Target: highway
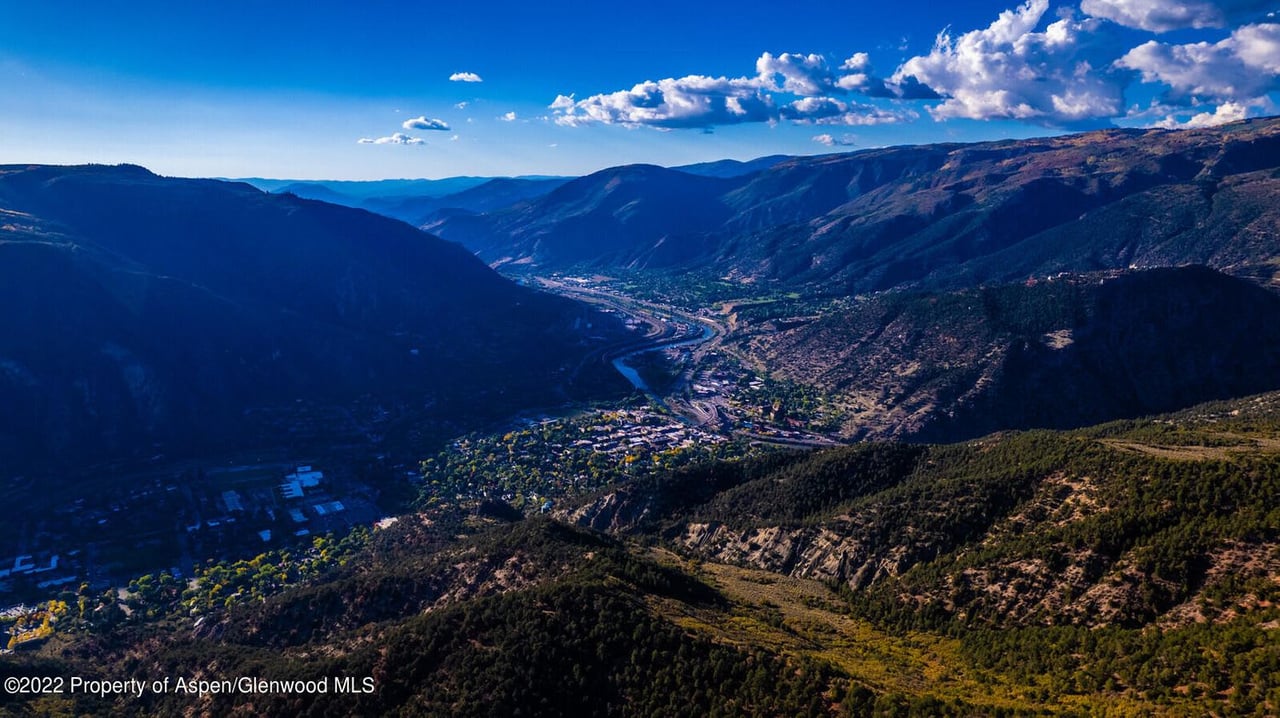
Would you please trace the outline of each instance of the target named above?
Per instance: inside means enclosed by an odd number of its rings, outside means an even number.
[[[753,442],[800,448],[814,448],[839,445],[839,441],[819,435],[793,436],[777,433],[764,433],[740,427],[731,427],[732,417],[716,404],[725,397],[716,396],[684,399],[673,396],[660,396],[649,387],[634,369],[624,363],[625,358],[659,349],[683,346],[691,347],[693,360],[676,386],[687,384],[691,374],[696,373],[699,361],[707,351],[724,348],[719,341],[728,333],[726,327],[711,319],[570,281],[536,276],[533,280],[544,290],[581,301],[607,308],[650,326],[643,338],[627,340],[598,350],[584,360],[576,371],[596,361],[608,362],[634,386],[660,405],[670,409],[690,425],[713,428]]]
[[[653,392],[638,374],[623,363],[626,358],[655,350],[682,346],[693,347],[705,347],[724,335],[725,328],[709,319],[621,295],[552,278],[535,277],[534,281],[544,290],[599,306],[606,307],[650,327],[643,338],[620,343],[600,349],[588,356],[575,370],[575,375],[590,363],[597,361],[608,362],[634,386],[651,397],[656,402],[676,412],[691,423],[700,426],[718,422],[719,412],[708,402],[697,402],[700,406],[670,400]]]

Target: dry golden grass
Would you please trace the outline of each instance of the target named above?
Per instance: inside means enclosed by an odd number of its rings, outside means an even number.
[[[958,698],[980,709],[1011,708],[1100,715],[1135,715],[1151,708],[1144,704],[1112,697],[1065,696],[1042,700],[1039,686],[1017,683],[1000,674],[970,666],[962,657],[958,640],[921,632],[891,633],[842,612],[842,600],[823,583],[763,571],[719,564],[691,562],[661,548],[652,550],[652,556],[660,562],[677,565],[716,587],[733,604],[730,610],[696,606],[672,599],[653,599],[652,606],[657,613],[688,630],[731,645],[763,647],[782,654],[798,655],[827,662],[841,669],[856,682],[878,692],[936,696],[945,699]]]
[[[1224,432],[1216,435],[1238,443],[1224,446],[1150,444],[1118,439],[1099,439],[1100,443],[1122,451],[1145,454],[1163,459],[1186,461],[1224,460],[1247,453],[1280,453],[1280,439],[1265,437],[1250,437],[1238,434]]]

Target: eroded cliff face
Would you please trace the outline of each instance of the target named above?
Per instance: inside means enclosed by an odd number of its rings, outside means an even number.
[[[895,576],[914,563],[911,546],[880,547],[851,532],[854,522],[848,517],[839,517],[829,527],[791,528],[777,526],[757,527],[740,531],[719,523],[688,523],[677,540],[678,544],[714,561],[754,567],[809,579],[843,583],[855,588],[862,588],[888,576]]]
[[[652,499],[650,497],[636,496],[630,492],[621,490],[605,494],[574,510],[561,514],[561,518],[575,524],[610,533],[629,533],[645,521],[651,514]]]
[[[908,586],[900,597],[919,604],[931,604],[957,616],[985,622],[1031,624],[1131,625],[1158,619],[1163,625],[1176,626],[1211,620],[1227,620],[1266,599],[1246,596],[1246,605],[1213,606],[1214,589],[1241,577],[1280,582],[1280,543],[1227,541],[1215,544],[1205,553],[1206,568],[1203,583],[1191,593],[1182,596],[1174,582],[1151,574],[1141,546],[1114,555],[1062,541],[1033,556],[1008,550],[1023,533],[1065,529],[1109,510],[1099,501],[1097,482],[1089,476],[1055,474],[1042,479],[1032,499],[985,530],[981,538],[947,557],[950,568],[933,584]],[[748,567],[865,590],[896,578],[945,554],[948,542],[918,530],[905,542],[887,543],[875,540],[880,531],[870,519],[841,514],[815,526],[760,525],[742,528],[715,521],[686,521],[671,528],[668,534],[675,545],[707,561]],[[634,531],[653,514],[621,491],[610,493],[572,512],[568,517],[580,525],[622,534]]]
[[[813,454],[681,505],[653,487],[625,486],[599,497],[564,516],[580,525],[661,541],[709,562],[742,566],[842,586],[853,592],[969,621],[998,625],[1170,626],[1225,621],[1272,605],[1280,593],[1280,550],[1268,515],[1256,509],[1270,499],[1260,494],[1280,450],[1268,412],[1280,408],[1280,394],[1275,393],[1160,418],[1112,424],[1088,430],[997,435],[963,445],[929,448],[884,480],[865,481],[870,461],[842,463],[830,457],[857,456],[858,446]],[[866,490],[852,498],[815,504],[812,492],[861,481]],[[788,519],[787,495],[817,509]],[[832,467],[855,469],[822,473]],[[821,474],[827,482],[808,483]]]
[[[654,496],[640,491],[620,487],[560,516],[564,519],[581,526],[617,534],[638,534],[656,530],[678,546],[711,561],[758,568],[798,577],[846,584],[853,588],[863,588],[887,577],[896,576],[917,563],[935,557],[948,542],[941,536],[908,529],[909,539],[902,543],[887,543],[876,538],[887,529],[877,520],[879,512],[873,508],[860,515],[845,514],[826,518],[818,525],[800,526],[781,524],[737,526],[714,520],[665,522]]]

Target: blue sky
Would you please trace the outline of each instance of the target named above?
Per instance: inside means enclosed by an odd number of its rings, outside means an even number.
[[[0,0],[0,163],[133,162],[170,175],[358,179],[523,174],[578,174],[628,162],[674,164],[779,153],[810,154],[892,144],[1035,136],[1094,126],[1202,125],[1275,112],[1280,80],[1280,0],[1029,0],[1025,2],[815,2],[791,7],[774,3],[652,2],[632,5],[541,2],[432,4],[369,2],[98,3]]]

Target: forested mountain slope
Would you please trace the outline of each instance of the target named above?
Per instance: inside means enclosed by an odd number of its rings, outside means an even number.
[[[801,316],[776,318],[781,308],[747,305],[735,312],[728,344],[777,376],[816,388],[842,406],[841,434],[852,437],[902,437],[933,441],[964,439],[1010,428],[1065,428],[1177,409],[1208,400],[1234,397],[1280,388],[1280,297],[1254,284],[1200,266],[1116,273],[1062,276],[1045,281],[942,292],[895,292],[837,301]]]
[[[362,397],[427,411],[425,417],[472,421],[533,403],[558,400],[567,371],[584,353],[585,325],[596,321],[595,335],[609,333],[606,320],[573,303],[520,288],[497,275],[461,248],[377,215],[288,196],[268,195],[241,183],[160,178],[138,167],[11,167],[0,168],[0,370],[0,459],[13,471],[73,465],[87,460],[201,450],[231,442],[241,446],[269,440],[249,417],[250,410],[304,405],[342,406]]]
[[[381,714],[790,715],[1250,714],[1274,712],[1280,692],[1275,624],[1280,618],[1280,514],[1275,505],[1280,464],[1280,396],[1269,394],[1163,416],[1073,431],[1001,434],[965,444],[922,446],[871,444],[808,453],[790,452],[688,469],[610,489],[562,518],[611,530],[613,538],[543,517],[513,520],[494,506],[441,506],[338,542],[317,538],[313,548],[204,567],[190,587],[141,582],[127,598],[134,614],[109,613],[92,594],[60,620],[94,627],[87,633],[61,632],[41,649],[2,664],[9,673],[67,675],[94,665],[96,674],[122,679],[164,674],[205,681],[244,675],[286,680],[372,679],[369,691],[160,693],[136,698],[87,696],[5,697],[20,708],[150,714],[250,711],[268,715],[372,712]]]

